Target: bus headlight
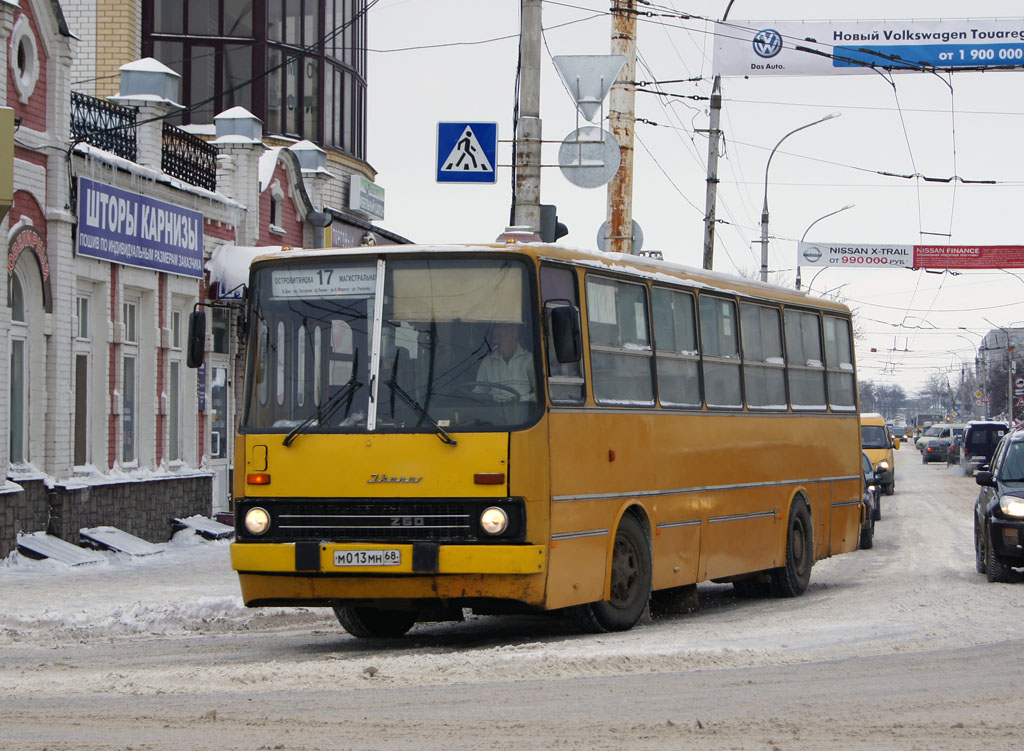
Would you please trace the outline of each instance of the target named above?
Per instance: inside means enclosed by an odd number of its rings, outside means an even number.
[[[486,508],[481,514],[480,519],[480,525],[484,532],[490,535],[500,535],[508,528],[509,520],[507,513],[502,509],[494,506]]]
[[[244,524],[245,528],[250,534],[257,535],[261,535],[267,532],[270,527],[271,522],[269,513],[264,509],[260,507],[254,507],[246,512],[244,519]]]

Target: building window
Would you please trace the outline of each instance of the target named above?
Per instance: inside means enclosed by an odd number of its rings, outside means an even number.
[[[169,362],[169,380],[167,389],[168,399],[168,435],[167,460],[173,462],[180,461],[182,457],[181,448],[181,359],[175,358]]]
[[[78,321],[78,325],[77,338],[84,340],[90,339],[89,332],[89,319],[90,301],[88,297],[84,296],[78,296],[76,303],[76,309]]]
[[[28,463],[28,390],[27,365],[28,335],[23,288],[20,277],[15,273],[11,278],[10,298],[12,323],[10,333],[9,374],[9,463],[13,465]]]
[[[137,445],[139,406],[138,362],[139,355],[137,317],[139,304],[137,300],[127,300],[122,303],[122,323],[124,327],[124,341],[122,357],[122,441],[121,462],[129,466],[138,462]]]
[[[229,310],[222,307],[217,307],[213,309],[212,322],[213,346],[213,352],[220,354],[227,354],[229,349],[230,315]]]
[[[137,310],[138,306],[136,302],[124,302],[122,305],[122,321],[124,325],[124,341],[127,343],[138,344],[137,333]]]
[[[142,0],[143,54],[157,58],[182,76],[182,103],[189,107],[180,115],[184,123],[209,123],[213,115],[236,105],[244,106],[264,122],[266,134],[308,139],[320,145],[337,148],[360,159],[365,156],[366,77],[366,0]]]
[[[33,33],[27,15],[21,14],[15,23],[10,38],[8,55],[13,81],[21,102],[26,104],[34,92],[40,73],[40,66],[37,42]]]
[[[182,318],[181,311],[176,310],[171,312],[171,347],[176,350],[181,350],[181,320]]]

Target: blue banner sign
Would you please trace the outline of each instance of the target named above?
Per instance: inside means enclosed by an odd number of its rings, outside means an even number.
[[[120,264],[197,278],[203,278],[203,216],[200,212],[110,186],[85,178],[79,178],[78,205],[78,226],[76,252],[80,255]]]
[[[923,68],[970,68],[1024,65],[1024,43],[984,44],[963,43],[959,44],[943,44],[895,45],[875,46],[870,43],[858,48],[837,46],[833,52],[833,66],[838,67],[863,67],[867,66],[919,70]]]

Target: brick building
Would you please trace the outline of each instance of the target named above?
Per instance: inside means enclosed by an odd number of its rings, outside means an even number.
[[[0,455],[5,479],[0,489],[0,557],[13,550],[16,534],[45,529],[76,542],[79,527],[112,524],[150,540],[168,539],[172,517],[229,511],[235,406],[242,386],[238,318],[244,296],[244,270],[256,247],[386,244],[405,240],[371,223],[383,214],[352,209],[362,194],[383,195],[365,158],[365,54],[362,0],[306,0],[305,5],[274,0],[174,0],[0,0],[0,60],[8,80],[0,102],[15,111],[13,201],[0,226],[8,238],[8,279],[0,294],[0,347],[7,349],[0,364],[0,430],[7,450]],[[186,368],[184,354],[188,314],[198,302],[226,303],[211,310],[206,363],[199,371]],[[325,88],[292,79],[285,56],[300,50],[320,81],[330,77],[330,112],[308,104],[312,97],[326,102]],[[278,82],[233,97],[222,93],[224,85],[254,79]],[[323,39],[343,39],[350,52],[333,45],[310,54],[304,35],[318,31]],[[146,54],[177,54],[164,65]],[[211,32],[187,37],[190,27]],[[341,33],[323,32],[338,21]],[[209,53],[217,70],[202,63]],[[233,34],[220,33],[231,19]]]

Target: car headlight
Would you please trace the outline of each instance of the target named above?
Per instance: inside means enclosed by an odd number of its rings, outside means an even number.
[[[481,529],[488,534],[496,536],[502,534],[508,527],[509,520],[507,514],[503,509],[493,506],[487,508],[481,513],[480,520]]]
[[[880,461],[876,467],[876,471],[883,472],[888,471],[890,465],[885,461]]]
[[[245,528],[250,534],[257,535],[261,535],[265,533],[269,530],[271,523],[270,515],[266,510],[260,507],[254,507],[246,512],[244,519],[244,524]]]
[[[1000,505],[1002,512],[1008,516],[1020,517],[1024,517],[1024,500],[1014,497],[1004,496],[1000,498]]]

